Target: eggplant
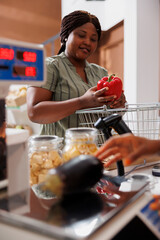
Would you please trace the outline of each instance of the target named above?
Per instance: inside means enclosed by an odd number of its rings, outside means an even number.
[[[95,157],[91,155],[81,155],[74,158],[60,166],[54,169],[49,170],[44,184],[44,188],[54,193],[55,195],[60,196],[71,193],[82,192],[89,190],[91,188],[99,181],[103,174],[103,164]]]
[[[98,214],[102,211],[103,207],[103,201],[101,197],[97,194],[91,191],[85,191],[87,192],[83,192],[72,194],[68,194],[63,198],[59,201],[52,205],[49,211],[47,222],[60,226],[62,226],[72,224],[76,222],[84,220],[94,216]]]

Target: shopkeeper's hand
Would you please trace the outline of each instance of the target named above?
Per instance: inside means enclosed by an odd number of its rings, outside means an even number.
[[[101,160],[103,161],[104,160],[109,157],[113,157],[105,163],[104,166],[107,167],[113,163],[122,159],[123,159],[124,163],[124,165],[128,166],[129,165],[135,161],[140,157],[144,156],[158,153],[160,148],[160,140],[153,140],[141,137],[135,136],[132,134],[127,134],[129,133],[121,135],[115,136],[112,137],[103,144],[96,153],[95,156]]]
[[[158,211],[158,215],[160,216],[160,195],[153,195],[154,200],[150,205],[149,207],[154,211]]]

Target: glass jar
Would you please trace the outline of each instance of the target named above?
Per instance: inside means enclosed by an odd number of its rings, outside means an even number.
[[[63,138],[59,138],[58,136],[52,135],[36,135],[31,137],[30,136],[28,143],[29,151],[30,171],[30,183],[31,187],[32,185],[40,183],[44,181],[47,173],[49,169],[57,167],[63,163],[62,158],[62,150],[61,152]]]
[[[65,135],[65,143],[62,154],[64,162],[66,162],[70,160],[70,159],[79,155],[93,155],[98,149],[97,141],[98,135],[97,136],[98,131],[94,128],[81,127],[77,128],[70,128],[66,130]]]

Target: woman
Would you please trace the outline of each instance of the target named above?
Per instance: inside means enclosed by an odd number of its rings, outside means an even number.
[[[61,26],[60,36],[61,38],[61,48],[57,56],[47,58],[47,81],[45,85],[41,87],[30,87],[27,92],[27,99],[28,115],[31,121],[42,124],[42,129],[41,134],[49,134],[63,136],[67,128],[78,126],[78,117],[75,113],[77,110],[94,107],[99,107],[104,105],[108,105],[112,108],[124,107],[125,101],[125,97],[123,92],[119,100],[115,100],[116,96],[104,96],[105,91],[107,91],[107,87],[97,91],[97,81],[108,74],[107,70],[95,64],[89,64],[86,60],[89,56],[95,52],[101,35],[101,27],[99,21],[96,16],[90,14],[84,11],[74,11],[63,18]]]

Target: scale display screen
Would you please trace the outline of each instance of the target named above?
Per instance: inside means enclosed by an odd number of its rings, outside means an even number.
[[[44,73],[45,69],[44,64],[44,57],[45,59],[43,46],[39,44],[27,44],[20,42],[14,42],[8,43],[0,40],[0,81],[12,81],[14,85],[14,81],[19,81],[20,83],[22,80],[24,84],[25,81],[30,82],[43,82],[44,80]]]

